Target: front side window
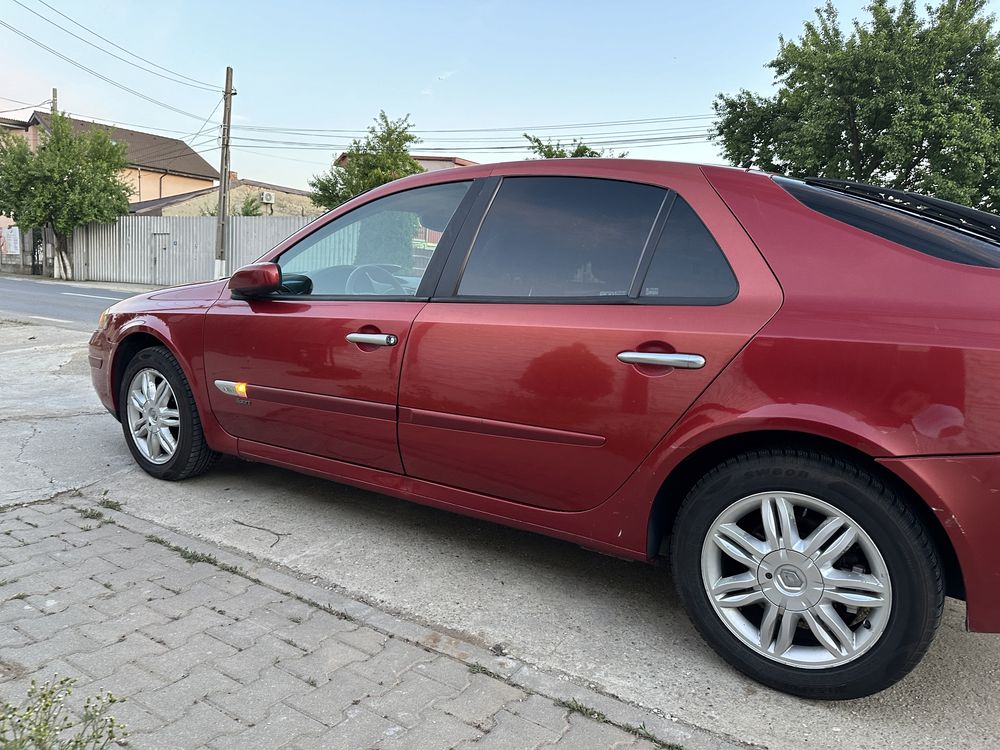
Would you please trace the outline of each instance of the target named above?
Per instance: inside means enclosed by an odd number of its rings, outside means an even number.
[[[667,193],[664,189],[648,185],[604,179],[565,177],[505,177],[479,230],[458,288],[459,297],[539,298],[628,297],[629,290],[654,221]]]
[[[472,183],[465,181],[416,188],[377,199],[335,219],[284,252],[277,260],[282,272],[284,294],[414,296],[428,264],[444,231]]]

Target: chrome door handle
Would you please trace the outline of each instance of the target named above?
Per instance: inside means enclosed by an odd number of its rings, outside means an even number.
[[[699,369],[705,366],[706,362],[705,358],[699,354],[677,353],[662,353],[629,351],[619,353],[616,358],[623,363],[649,365],[686,369]]]
[[[391,334],[373,334],[359,333],[355,332],[346,335],[346,341],[357,344],[364,344],[380,346],[395,346],[398,342],[398,336]]]

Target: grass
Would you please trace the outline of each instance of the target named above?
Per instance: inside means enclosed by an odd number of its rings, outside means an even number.
[[[82,508],[77,510],[82,518],[90,520],[104,520],[104,516],[102,512],[93,508]]]
[[[577,713],[599,722],[606,723],[610,723],[606,715],[599,711],[589,707],[581,703],[574,698],[567,700],[555,700],[556,705],[567,709],[572,713]]]
[[[192,564],[201,562],[209,564],[225,572],[246,577],[245,572],[237,566],[232,565],[220,562],[214,555],[198,552],[182,546],[172,544],[168,540],[156,535],[151,534],[146,536],[146,541],[161,545],[179,554],[183,559]]]
[[[98,501],[98,505],[109,510],[117,511],[121,511],[123,508],[123,504],[119,501],[108,498],[105,498]]]

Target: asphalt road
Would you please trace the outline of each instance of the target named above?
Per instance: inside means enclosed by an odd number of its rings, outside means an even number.
[[[60,282],[46,281],[27,276],[0,275],[0,318],[16,319],[39,323],[45,323],[74,330],[91,331],[96,327],[98,317],[103,310],[118,301],[133,295],[129,292],[87,285],[76,285]]]
[[[134,466],[118,423],[101,408],[90,384],[85,335],[70,329],[86,316],[78,310],[76,324],[20,326],[0,323],[0,357],[5,385],[0,391],[0,503],[34,500],[64,492],[122,501],[129,513],[287,567],[351,597],[485,646],[499,644],[514,656],[694,726],[774,750],[911,748],[948,750],[996,747],[1000,728],[1000,636],[964,632],[964,604],[948,599],[942,626],[924,661],[901,683],[871,698],[836,703],[802,700],[771,691],[741,676],[716,657],[692,629],[665,570],[611,559],[564,542],[454,515],[276,468],[226,458],[203,477],[178,483],[156,481]],[[35,290],[41,300],[30,301],[30,281],[0,285],[0,310],[9,309],[8,286],[21,286],[23,316],[70,318],[64,307],[46,308],[76,298],[61,292],[78,291],[62,284]],[[84,297],[94,317],[106,301]],[[84,288],[87,294],[120,298],[120,293]]]

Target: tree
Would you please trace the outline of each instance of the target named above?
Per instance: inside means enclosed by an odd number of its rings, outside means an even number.
[[[315,176],[308,182],[314,192],[313,201],[318,205],[331,209],[365,191],[396,179],[421,172],[422,168],[409,154],[409,146],[420,141],[412,132],[409,115],[392,121],[381,110],[373,125],[368,128],[368,135],[362,140],[354,139],[345,154],[346,158],[343,166],[333,165],[327,173]]]
[[[867,7],[870,18],[844,31],[831,1],[816,10],[816,21],[805,23],[803,35],[795,42],[779,37],[779,53],[767,66],[774,70],[777,91],[769,97],[742,90],[734,95],[719,94],[713,104],[718,117],[715,134],[728,160],[737,165],[790,174],[842,178],[929,194],[989,210],[1000,209],[1000,41],[992,16],[983,14],[987,0],[942,0],[922,17],[912,0],[893,5],[887,0],[876,0]]]
[[[569,146],[563,146],[560,142],[542,141],[541,138],[524,133],[524,137],[529,141],[529,150],[539,158],[575,158],[584,157],[591,158],[616,156],[613,151],[606,152],[602,149],[594,149],[582,141],[574,139]],[[627,156],[627,151],[616,155],[620,158]]]
[[[37,151],[32,152],[24,138],[10,134],[0,134],[0,213],[8,215],[25,230],[49,226],[54,234],[58,276],[72,279],[72,259],[69,239],[76,227],[92,222],[111,222],[128,212],[128,201],[131,191],[119,175],[127,166],[125,144],[113,142],[106,130],[97,126],[79,134],[74,134],[69,119],[55,113],[49,120],[49,131],[43,134]]]
[[[244,198],[238,210],[237,214],[241,216],[262,216],[262,204],[258,197],[249,192]]]

